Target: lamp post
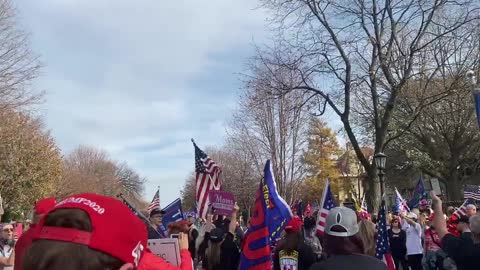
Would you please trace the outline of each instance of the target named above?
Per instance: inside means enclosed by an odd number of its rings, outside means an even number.
[[[477,81],[474,70],[470,70],[466,73],[466,77],[467,83],[471,84],[472,89],[472,93],[474,98],[474,101],[475,109],[477,117],[477,122],[480,127],[480,85],[477,85]]]
[[[381,194],[381,198],[383,198],[384,194],[384,177],[385,175],[384,170],[386,165],[386,161],[387,157],[383,152],[379,152],[374,155],[374,160],[378,171],[378,175],[380,183]]]

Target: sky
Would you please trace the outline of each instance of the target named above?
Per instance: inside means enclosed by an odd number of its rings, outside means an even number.
[[[200,147],[222,144],[225,134],[225,126],[235,106],[240,86],[239,73],[245,71],[247,58],[254,54],[253,44],[261,44],[268,41],[266,14],[259,8],[257,0],[143,0],[135,1],[113,0],[90,1],[80,0],[14,0],[18,13],[18,22],[24,30],[30,33],[31,49],[39,55],[44,67],[40,76],[34,83],[34,87],[46,91],[45,103],[40,107],[40,111],[63,153],[67,154],[78,145],[93,146],[107,151],[114,160],[125,161],[141,175],[148,179],[144,196],[147,201],[151,200],[159,185],[162,205],[166,205],[178,197],[186,178],[194,170],[194,153],[190,138],[194,138]]]

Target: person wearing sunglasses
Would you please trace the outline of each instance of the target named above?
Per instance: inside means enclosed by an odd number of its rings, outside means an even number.
[[[0,249],[0,270],[13,270],[13,267],[15,258],[14,245],[15,247],[14,233],[14,229],[13,224],[4,224],[1,229],[2,230],[1,234]]]

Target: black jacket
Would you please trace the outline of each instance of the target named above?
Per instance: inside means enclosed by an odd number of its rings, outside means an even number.
[[[311,247],[305,243],[301,242],[296,249],[292,253],[288,253],[284,250],[276,250],[274,257],[274,270],[290,269],[307,270],[316,262],[316,256]]]

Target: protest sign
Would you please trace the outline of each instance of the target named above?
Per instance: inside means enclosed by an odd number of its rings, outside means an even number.
[[[212,206],[215,210],[215,214],[228,216],[232,213],[234,206],[235,202],[233,194],[228,192],[222,191],[211,190],[209,193],[210,201],[212,204]]]
[[[174,266],[180,266],[181,262],[180,252],[179,247],[178,239],[174,238],[166,238],[162,239],[148,239],[148,247],[153,254],[160,257],[165,261],[170,264]]]
[[[432,188],[432,189],[435,193],[436,195],[440,195],[442,194],[439,181],[437,178],[431,178],[430,180]]]

